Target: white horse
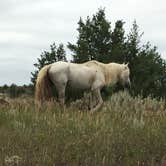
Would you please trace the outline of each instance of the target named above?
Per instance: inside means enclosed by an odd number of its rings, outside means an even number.
[[[98,102],[94,108],[92,105],[92,98],[91,96],[90,103],[90,109],[93,111],[97,110],[101,106],[103,102],[100,91],[103,86],[116,84],[118,82],[122,83],[122,85],[130,85],[130,81],[129,74],[130,76],[130,71],[127,64],[110,63],[106,64],[98,62],[93,60],[94,61],[89,61],[85,63],[79,64],[59,61],[49,65],[44,66],[39,72],[37,78],[36,82],[35,99],[36,104],[39,106],[45,101],[48,101],[51,97],[51,84],[53,83],[55,86],[58,93],[58,98],[61,104],[64,106],[65,102],[65,90],[67,85],[72,88],[86,90],[90,90],[93,97],[94,96],[95,96]]]

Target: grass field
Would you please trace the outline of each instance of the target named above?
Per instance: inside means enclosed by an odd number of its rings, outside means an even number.
[[[162,100],[158,101],[150,98],[141,99],[141,97],[132,98],[127,92],[114,94],[103,106],[98,112],[91,114],[87,111],[79,111],[75,108],[70,108],[64,112],[58,107],[50,104],[44,112],[39,113],[35,112],[33,101],[32,99],[12,99],[9,106],[0,105],[0,166],[7,165],[34,166],[160,166],[166,166],[166,101]]]

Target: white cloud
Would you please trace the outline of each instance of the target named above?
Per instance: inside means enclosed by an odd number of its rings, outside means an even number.
[[[16,42],[20,41],[21,42],[27,40],[25,41],[30,40],[31,40],[32,36],[26,33],[22,33],[11,31],[0,31],[0,37],[1,35],[0,42],[5,42],[3,43],[10,42]]]

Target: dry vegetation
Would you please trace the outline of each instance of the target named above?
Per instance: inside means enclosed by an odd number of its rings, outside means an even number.
[[[74,106],[64,112],[58,107],[56,105],[50,104],[44,112],[38,113],[34,111],[33,99],[14,99],[9,102],[11,104],[1,104],[0,109],[0,165],[43,166],[76,166],[80,165],[85,166],[136,166],[166,166],[166,101],[162,100],[158,101],[151,98],[141,99],[141,97],[133,98],[126,92],[120,92],[112,96],[96,114],[91,114],[87,111],[78,111]]]

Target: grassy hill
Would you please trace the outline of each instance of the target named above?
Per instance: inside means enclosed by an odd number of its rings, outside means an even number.
[[[34,108],[33,99],[14,99],[10,101],[10,105],[0,105],[0,165],[4,165],[39,166],[86,166],[149,166],[166,165],[166,101],[162,100],[158,101],[149,97],[150,98],[141,99],[141,97],[133,98],[126,92],[120,92],[110,97],[110,98],[97,113],[91,114],[87,111],[80,111],[75,108],[70,108],[64,112],[56,105],[50,104],[44,112],[39,113],[35,112]]]

